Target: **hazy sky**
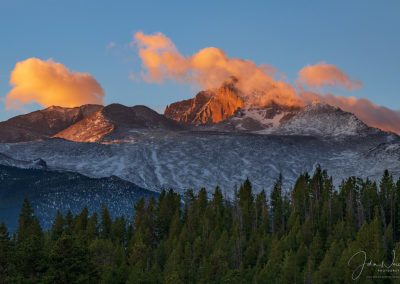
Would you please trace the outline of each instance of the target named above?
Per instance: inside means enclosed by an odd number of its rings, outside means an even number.
[[[33,57],[45,60],[52,59],[63,64],[73,71],[87,72],[93,75],[105,90],[105,103],[118,102],[128,105],[144,104],[162,112],[166,104],[182,99],[192,97],[197,90],[193,87],[173,82],[162,84],[148,84],[140,78],[141,64],[135,46],[129,46],[136,31],[147,33],[161,32],[170,38],[182,54],[190,55],[203,48],[213,46],[223,49],[229,56],[253,60],[258,64],[266,63],[273,66],[286,75],[287,81],[294,82],[301,67],[323,61],[336,65],[353,78],[362,81],[364,87],[352,92],[337,90],[338,95],[364,97],[376,103],[396,110],[400,109],[399,89],[400,75],[400,1],[235,1],[142,1],[36,1],[0,0],[0,98],[0,121],[21,112],[5,110],[3,99],[11,89],[9,82],[11,72],[17,62]],[[24,106],[25,111],[39,109],[38,105]]]

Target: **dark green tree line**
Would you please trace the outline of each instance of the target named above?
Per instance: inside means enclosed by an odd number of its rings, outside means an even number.
[[[397,259],[395,252],[400,246],[400,180],[395,181],[389,172],[385,171],[379,183],[354,177],[343,180],[338,189],[334,188],[332,178],[318,166],[312,176],[306,173],[300,175],[290,191],[283,190],[284,178],[280,175],[273,187],[269,196],[263,191],[255,193],[248,178],[239,188],[231,198],[225,197],[218,186],[211,195],[203,188],[196,193],[189,189],[182,197],[172,190],[161,192],[158,199],[141,200],[133,206],[134,220],[128,220],[123,217],[112,218],[105,205],[99,214],[90,214],[86,207],[78,214],[57,212],[51,230],[43,231],[28,200],[23,203],[16,232],[10,234],[4,224],[0,224],[0,283],[347,283],[354,280],[352,274],[359,260],[349,261],[357,251],[368,252],[368,259],[378,263],[384,261],[389,264]],[[371,276],[388,276],[387,272],[378,272],[376,267],[368,266],[357,280],[363,283],[392,283],[393,279],[366,277]]]

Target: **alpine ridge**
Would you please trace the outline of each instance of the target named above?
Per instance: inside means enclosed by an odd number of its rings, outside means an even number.
[[[164,188],[173,188],[182,192],[188,188],[223,186],[228,196],[232,194],[236,185],[248,177],[252,180],[257,190],[270,189],[280,172],[286,177],[285,186],[292,186],[295,178],[301,173],[313,170],[318,163],[338,179],[333,181],[338,186],[341,178],[352,175],[374,179],[379,178],[383,169],[389,169],[395,176],[400,175],[400,138],[395,134],[382,131],[368,126],[353,114],[327,104],[317,103],[302,107],[288,107],[273,103],[263,107],[246,105],[233,83],[226,83],[221,88],[200,92],[193,99],[172,104],[166,110],[164,116],[144,106],[131,107],[115,104],[104,106],[84,106],[74,109],[55,107],[11,119],[0,125],[0,135],[8,132],[10,122],[22,120],[26,133],[35,133],[36,128],[41,135],[15,140],[6,135],[0,137],[0,164],[29,168],[36,165],[35,161],[45,161],[46,168],[50,170],[72,171],[96,178],[116,176],[150,190],[158,191]]]
[[[244,106],[244,100],[239,96],[239,91],[235,86],[235,81],[233,80],[224,84],[219,88],[211,90],[202,91],[197,94],[194,98],[174,103],[168,106],[165,110],[164,114],[166,117],[182,123],[195,125],[214,124],[220,122],[233,116],[236,111]]]
[[[19,142],[30,141],[48,138],[54,135],[60,131],[72,125],[89,116],[103,107],[100,105],[84,105],[80,107],[68,108],[54,106],[27,114],[14,117],[6,121],[0,123],[0,143],[9,142]]]
[[[55,137],[78,142],[94,142],[115,140],[118,141],[130,139],[129,134],[138,130],[177,130],[182,129],[180,125],[174,121],[169,119],[145,106],[137,106],[129,107],[119,104],[112,104],[103,108],[75,124],[54,135]]]
[[[272,103],[266,106],[250,106],[246,104],[235,85],[236,81],[232,79],[219,88],[199,92],[194,98],[174,103],[165,108],[164,116],[145,106],[136,106],[130,107],[119,104],[111,104],[107,106],[95,105],[85,105],[74,108],[66,108],[54,106],[46,109],[15,117],[0,123],[0,143],[26,142],[51,138],[60,138],[77,142],[92,142],[113,143],[134,141],[140,132],[169,131],[205,131],[234,132],[260,134],[299,135],[309,135],[324,136],[336,138],[351,135],[365,135],[379,131],[366,125],[353,114],[323,103],[316,103],[303,107],[291,107]]]
[[[370,127],[360,120],[353,114],[336,107],[323,103],[314,103],[303,108],[295,107],[290,107],[273,104],[266,107],[247,107],[239,110],[230,118],[208,128],[217,131],[227,131],[242,132],[258,134],[300,135],[319,136],[324,136],[332,138],[347,136],[358,135],[363,136],[380,132],[380,130]]]

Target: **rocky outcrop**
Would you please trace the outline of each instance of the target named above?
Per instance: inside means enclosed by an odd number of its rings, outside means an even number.
[[[107,136],[111,136],[118,140],[125,140],[130,136],[131,130],[155,129],[162,130],[178,130],[182,128],[177,122],[173,121],[145,106],[138,105],[138,106],[129,107],[119,104],[111,104],[77,123],[58,133],[53,137],[61,138],[72,141],[81,142],[97,142],[101,141]]]
[[[0,143],[9,143],[30,141],[44,139],[50,137],[68,127],[76,123],[103,108],[101,105],[83,105],[83,106],[72,108],[67,108],[55,106],[23,115],[16,116],[6,121],[0,123]]]
[[[218,89],[203,91],[199,92],[194,98],[174,103],[168,106],[165,110],[164,115],[169,118],[182,123],[195,125],[210,124],[217,123],[233,116],[238,109],[244,106],[244,100],[240,97],[238,89],[235,87],[234,83],[230,82],[225,84]]]

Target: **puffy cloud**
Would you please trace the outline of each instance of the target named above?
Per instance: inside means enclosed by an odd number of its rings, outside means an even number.
[[[26,104],[37,103],[45,107],[54,105],[66,107],[70,107],[79,106],[85,104],[103,104],[104,92],[100,84],[89,73],[72,72],[63,65],[52,60],[43,61],[37,58],[30,58],[17,63],[11,74],[10,83],[13,87],[11,91],[7,94],[5,102],[8,109],[17,109]]]
[[[352,80],[342,71],[334,65],[328,64],[324,62],[321,62],[314,65],[310,65],[303,68],[299,71],[298,83],[306,85],[310,87],[338,86],[351,90],[356,89],[361,87],[361,82]]]
[[[387,131],[398,133],[400,133],[400,112],[392,110],[388,108],[374,104],[374,103],[364,98],[337,96],[330,94],[322,94],[314,92],[305,91],[301,88],[299,93],[305,104],[307,104],[313,101],[318,101],[339,107],[344,110],[355,114],[362,121],[371,126]],[[322,62],[317,64],[304,67],[299,72],[297,82],[313,88],[327,86],[340,86],[345,88],[351,90],[361,87],[361,82],[352,80],[342,71],[336,66]]]
[[[161,33],[147,35],[139,32],[134,35],[134,43],[139,47],[139,55],[146,71],[143,75],[146,81],[160,83],[167,79],[190,84],[197,84],[206,89],[218,87],[232,77],[238,78],[237,86],[241,91],[241,95],[247,104],[263,106],[273,102],[283,105],[292,106],[302,106],[314,101],[324,102],[339,107],[356,115],[368,125],[390,131],[400,133],[400,112],[377,105],[366,99],[358,99],[354,97],[345,97],[306,91],[303,87],[308,87],[314,90],[325,86],[342,87],[350,91],[362,86],[361,82],[352,79],[336,66],[322,62],[302,68],[299,72],[297,88],[287,82],[274,79],[275,69],[267,65],[258,65],[249,60],[228,57],[223,50],[213,47],[205,48],[190,56],[182,55],[171,40]]]
[[[139,55],[147,72],[143,77],[148,81],[160,83],[167,79],[199,85],[205,89],[216,88],[232,77],[238,79],[237,86],[242,92],[243,98],[250,104],[267,104],[271,102],[278,101],[283,104],[294,106],[302,105],[302,102],[296,94],[296,90],[288,83],[274,79],[274,69],[266,65],[256,65],[253,61],[228,57],[223,50],[213,47],[205,48],[191,56],[183,56],[177,49],[171,40],[163,34],[159,33],[148,35],[139,32],[134,35],[135,42],[139,48]]]
[[[165,79],[184,80],[188,70],[190,68],[189,63],[177,50],[171,40],[161,33],[157,33],[152,35],[146,35],[141,32],[135,33],[135,41],[139,48],[139,55],[142,60],[144,67],[147,69],[148,73],[144,75],[145,79],[151,82],[161,82]]]

